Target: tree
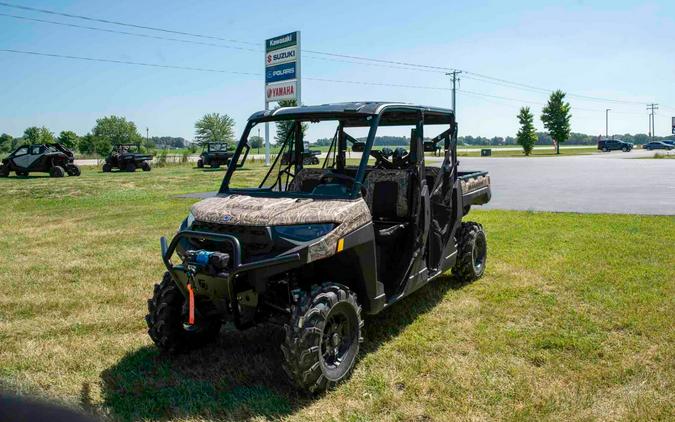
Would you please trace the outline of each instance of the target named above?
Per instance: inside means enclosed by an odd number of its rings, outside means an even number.
[[[101,118],[96,120],[96,125],[92,130],[92,134],[97,140],[97,145],[104,147],[107,145],[130,144],[137,144],[142,142],[142,136],[138,133],[136,125],[132,122],[128,121],[123,117],[111,116]],[[100,149],[96,148],[98,153],[103,153]]]
[[[571,116],[570,111],[571,107],[569,103],[564,102],[565,94],[562,90],[557,90],[552,93],[547,104],[542,111],[541,119],[545,127],[548,131],[556,146],[556,153],[559,154],[560,144],[564,142],[569,138],[571,130],[570,120]]]
[[[533,119],[534,117],[530,111],[530,107],[522,107],[517,117],[521,126],[516,136],[517,142],[520,146],[521,145],[526,156],[529,156],[532,150],[534,145],[538,138],[533,123]]]
[[[39,128],[37,127],[30,127],[25,130],[23,138],[25,142],[32,144],[53,143],[54,141],[54,134],[47,129],[45,126]]]
[[[4,153],[9,152],[12,150],[14,139],[11,135],[4,133],[0,136],[0,153]]]
[[[262,147],[264,144],[264,140],[262,137],[255,135],[256,136],[251,136],[248,140],[248,144],[249,144],[251,148],[257,149]]]
[[[293,120],[285,120],[276,122],[276,131],[275,140],[278,144],[283,143],[286,139],[293,126],[294,122]],[[293,107],[297,104],[296,100],[282,100],[278,102],[278,108],[287,107]],[[303,138],[308,128],[308,124],[303,123],[301,127]]]
[[[58,137],[58,142],[62,144],[67,148],[72,149],[76,147],[78,143],[79,139],[77,134],[72,131],[61,131]]]
[[[234,142],[234,120],[226,114],[221,115],[218,113],[208,113],[195,123],[196,139],[200,145],[202,145],[208,142],[226,142],[230,143]]]
[[[105,138],[101,138],[97,137],[90,133],[87,134],[79,138],[78,149],[80,153],[89,155],[98,154],[102,156],[108,155],[112,149],[112,145],[109,140]]]

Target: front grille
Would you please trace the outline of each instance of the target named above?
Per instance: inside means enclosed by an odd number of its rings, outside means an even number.
[[[242,250],[242,259],[246,260],[253,256],[266,254],[272,251],[274,244],[271,236],[270,231],[267,227],[259,226],[253,226],[233,225],[198,222],[192,224],[192,230],[199,231],[222,234],[228,234],[237,238],[241,244]]]

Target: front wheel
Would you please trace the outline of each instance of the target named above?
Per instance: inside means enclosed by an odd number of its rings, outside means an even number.
[[[0,165],[0,177],[8,177],[10,173],[10,171],[9,167],[4,165]]]
[[[137,167],[136,168],[136,164],[133,162],[128,162],[125,168],[127,172],[135,172]]]
[[[216,339],[221,327],[221,321],[213,318],[206,319],[197,315],[196,324],[189,328],[184,324],[186,320],[185,303],[186,299],[167,271],[166,271],[160,284],[155,284],[153,296],[148,302],[148,313],[145,318],[148,328],[148,334],[156,345],[164,352],[175,353],[199,347]]]
[[[299,387],[312,393],[319,393],[331,388],[349,377],[354,367],[359,348],[363,323],[361,319],[361,308],[358,304],[356,295],[343,285],[332,283],[325,283],[320,286],[314,286],[309,294],[302,292],[292,307],[292,314],[289,323],[285,325],[285,337],[281,347],[285,360],[283,367],[290,379]]]
[[[456,263],[452,270],[453,274],[463,283],[471,282],[479,278],[484,274],[487,258],[487,240],[482,225],[474,222],[467,222],[461,224],[457,234],[458,252]]]
[[[63,167],[59,166],[53,166],[50,170],[49,174],[50,174],[51,177],[64,177],[65,175],[65,171]]]
[[[608,152],[609,150],[605,147],[603,147],[602,150],[604,152]]]

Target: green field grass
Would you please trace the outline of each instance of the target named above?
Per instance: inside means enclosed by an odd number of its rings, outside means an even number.
[[[441,420],[673,420],[675,416],[675,332],[673,324],[675,317],[675,217],[567,214],[471,210],[470,218],[484,224],[490,242],[486,277],[468,285],[459,284],[448,274],[379,315],[367,318],[361,357],[351,379],[328,394],[313,398],[298,393],[287,383],[280,367],[279,330],[264,326],[241,333],[226,328],[216,345],[175,358],[160,356],[145,332],[146,301],[163,271],[159,253],[159,236],[173,234],[194,200],[176,198],[181,193],[216,190],[225,171],[198,170],[184,165],[144,172],[104,174],[87,167],[80,178],[53,179],[42,177],[0,179],[3,207],[0,222],[0,278],[4,290],[0,300],[0,387],[19,394],[36,395],[115,420],[281,419],[298,421]],[[249,180],[259,176],[264,168],[253,164],[246,170]]]

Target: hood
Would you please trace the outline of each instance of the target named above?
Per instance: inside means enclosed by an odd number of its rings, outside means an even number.
[[[265,226],[322,223],[330,223],[343,224],[355,228],[371,221],[370,210],[363,199],[347,200],[299,198],[274,198],[256,197],[245,195],[233,194],[206,199],[194,205],[191,210],[196,221],[218,224],[232,224]]]

